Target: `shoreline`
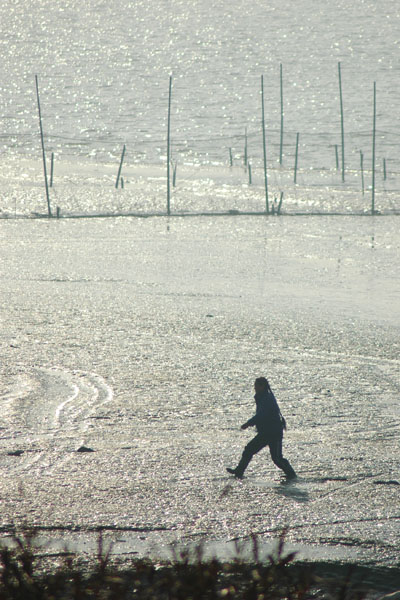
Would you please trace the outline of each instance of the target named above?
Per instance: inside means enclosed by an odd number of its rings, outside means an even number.
[[[48,189],[49,197],[47,202],[40,162],[33,159],[11,157],[8,161],[3,162],[0,173],[2,188],[2,202],[0,206],[0,218],[49,218],[49,209],[55,219],[59,210],[59,218],[151,217],[167,215],[173,217],[208,216],[389,216],[400,214],[398,203],[398,190],[388,185],[376,190],[376,200],[373,215],[369,188],[363,194],[358,186],[358,173],[351,173],[345,185],[336,181],[337,174],[335,170],[317,172],[312,170],[304,174],[305,180],[298,184],[293,182],[291,170],[284,167],[271,167],[267,210],[265,191],[260,169],[253,170],[253,183],[249,183],[246,171],[242,166],[199,164],[181,164],[179,168],[176,184],[170,188],[169,211],[167,207],[167,181],[166,164],[124,164],[123,187],[116,188],[117,164],[88,161],[84,165],[78,158],[62,157],[56,162],[54,180]]]
[[[14,216],[10,214],[0,214],[0,219],[9,220],[25,220],[46,219],[50,220],[67,219],[90,219],[97,218],[101,219],[108,218],[148,218],[161,217],[176,218],[199,217],[233,217],[248,216],[279,217],[379,217],[389,217],[400,216],[400,211],[395,211],[388,213],[384,213],[377,211],[373,214],[366,212],[297,212],[276,214],[259,211],[248,211],[231,210],[224,212],[172,212],[168,214],[164,212],[152,212],[148,213],[140,212],[125,212],[86,214],[62,214],[49,216],[48,214],[41,213],[37,213],[29,215],[20,215]]]

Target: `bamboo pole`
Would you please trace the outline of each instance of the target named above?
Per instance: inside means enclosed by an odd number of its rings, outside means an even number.
[[[173,187],[176,187],[176,182],[177,170],[177,166],[178,162],[176,160],[175,163],[173,166],[173,182],[172,180]]]
[[[234,166],[233,165],[233,162],[232,149],[233,148],[229,147],[229,157],[230,167]]]
[[[383,178],[385,182],[387,178],[386,163],[386,158],[383,158]]]
[[[340,101],[341,123],[341,134],[342,156],[342,182],[346,181],[345,180],[345,163],[344,140],[344,124],[343,101],[342,87],[341,70],[341,64],[339,61],[338,64],[339,88],[340,94]]]
[[[119,183],[124,159],[126,147],[125,144],[124,144],[121,156],[118,173],[117,176],[115,186],[115,188],[118,188]]]
[[[360,165],[361,173],[362,191],[363,196],[365,192],[364,175],[364,167],[363,169],[364,161],[364,157],[362,152],[360,149]]]
[[[170,76],[169,81],[169,88],[168,109],[168,113],[167,136],[167,214],[170,215],[170,131],[171,109],[172,82],[172,76]]]
[[[297,174],[298,160],[298,156],[299,138],[299,133],[297,133],[296,138],[296,148],[295,157],[294,176],[294,182],[296,185],[297,181]]]
[[[281,114],[280,135],[280,160],[279,158],[280,165],[282,165],[283,157],[283,131],[284,121],[283,100],[283,68],[281,63],[280,65],[280,104]]]
[[[261,92],[262,114],[262,123],[263,145],[263,154],[264,176],[265,195],[266,209],[266,213],[269,214],[269,206],[268,189],[267,166],[266,144],[265,125],[265,120],[264,97],[264,84],[263,75],[261,75]]]
[[[51,161],[50,178],[50,187],[54,186],[53,185],[54,166],[54,152],[52,152],[51,155]]]
[[[373,133],[372,156],[372,187],[371,210],[372,216],[375,212],[375,160],[376,138],[376,82],[374,82],[373,99]]]
[[[44,140],[41,112],[39,92],[38,79],[37,75],[35,75],[36,90],[37,96],[38,111],[39,117],[40,134],[41,138],[42,154],[44,174],[45,185],[47,205],[48,209],[48,216],[50,217],[52,216],[50,202],[48,181],[46,163]]]
[[[336,170],[339,170],[339,159],[338,150],[338,146],[339,145],[335,144],[335,150],[336,166]]]
[[[244,166],[247,170],[248,158],[248,141],[247,130],[247,126],[245,129],[244,152]]]
[[[251,185],[252,183],[252,169],[251,164],[252,163],[248,162],[248,184]]]
[[[284,193],[285,192],[281,191],[279,204],[278,207],[277,211],[277,215],[279,215],[281,214],[281,210],[283,199]]]

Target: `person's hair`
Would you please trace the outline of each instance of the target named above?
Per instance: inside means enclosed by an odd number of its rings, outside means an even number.
[[[265,389],[269,390],[270,388],[270,386],[268,380],[264,377],[258,377],[255,381],[255,385],[256,385]]]

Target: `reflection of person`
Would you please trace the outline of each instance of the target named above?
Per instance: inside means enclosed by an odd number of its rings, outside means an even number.
[[[285,421],[281,414],[279,407],[269,384],[265,377],[260,377],[255,380],[255,388],[256,414],[240,427],[246,429],[251,426],[256,426],[257,434],[245,447],[242,456],[238,465],[235,469],[227,468],[227,471],[239,478],[242,478],[244,472],[253,456],[266,446],[269,446],[271,457],[276,466],[283,470],[288,479],[294,479],[297,475],[288,460],[283,457],[282,450],[283,430],[287,428]]]

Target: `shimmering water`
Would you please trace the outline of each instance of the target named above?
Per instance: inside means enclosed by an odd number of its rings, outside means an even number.
[[[235,166],[243,164],[245,127],[248,135],[248,152],[257,186],[262,186],[262,150],[260,120],[260,75],[264,73],[268,163],[272,196],[284,190],[289,203],[313,202],[314,209],[355,210],[370,208],[370,198],[361,197],[360,150],[364,153],[365,189],[371,186],[373,81],[377,81],[377,208],[384,211],[398,209],[399,172],[398,50],[399,8],[394,0],[377,3],[363,0],[316,4],[306,0],[295,3],[259,0],[210,3],[195,0],[185,1],[130,2],[94,0],[84,3],[72,0],[58,4],[48,0],[5,0],[0,7],[2,69],[0,103],[3,176],[8,180],[7,166],[11,160],[14,190],[25,170],[17,158],[22,154],[36,165],[28,174],[31,192],[33,180],[43,187],[34,77],[36,73],[39,78],[47,153],[56,153],[56,199],[67,210],[69,196],[91,182],[80,177],[82,165],[97,182],[99,173],[90,170],[95,163],[114,163],[114,178],[123,144],[127,144],[126,167],[128,195],[121,200],[122,207],[128,209],[136,197],[137,177],[128,170],[136,164],[163,165],[165,178],[168,77],[173,74],[172,131],[172,157],[178,164],[178,208],[183,194],[186,208],[196,188],[204,189],[204,179],[220,187],[220,175],[191,168],[195,165],[228,165],[228,148],[232,146]],[[342,64],[346,181],[344,186],[336,168],[335,145],[341,146],[338,62]],[[284,129],[282,163],[280,167],[280,63],[283,67]],[[300,134],[297,187],[292,187],[296,133]],[[14,210],[12,191],[4,195],[2,209]],[[238,196],[249,177],[243,173],[231,194]],[[212,209],[219,208],[214,188],[208,202]],[[338,190],[351,195],[332,201]],[[91,210],[99,210],[98,199],[91,198]],[[231,185],[230,171],[224,173],[224,184]],[[107,178],[98,188],[113,189]],[[159,198],[159,190],[154,185],[149,195]],[[40,210],[31,197],[29,210]],[[387,179],[383,180],[383,158],[387,166]],[[66,170],[70,179],[61,178]]]

